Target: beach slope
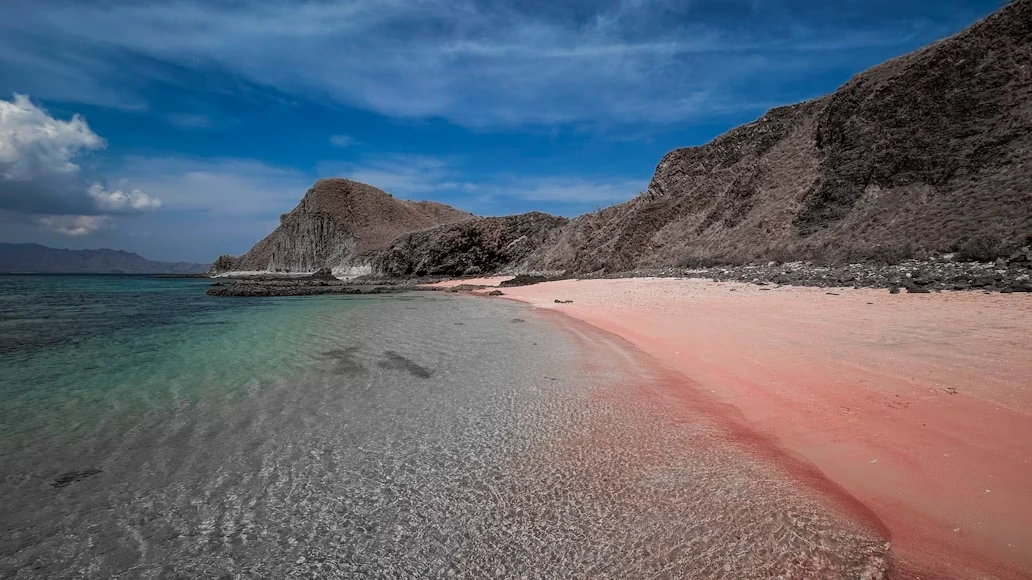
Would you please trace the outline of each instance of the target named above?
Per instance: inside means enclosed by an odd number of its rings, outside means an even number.
[[[1032,296],[972,293],[892,294],[885,291],[764,286],[679,279],[563,280],[504,290],[505,297],[563,313],[620,336],[693,381],[708,396],[738,408],[747,424],[794,456],[808,462],[869,507],[887,525],[896,557],[906,577],[1020,578],[1032,573],[1032,396]]]

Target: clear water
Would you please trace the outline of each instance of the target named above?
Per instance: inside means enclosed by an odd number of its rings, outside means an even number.
[[[886,558],[884,541],[871,526],[843,516],[824,498],[803,488],[792,475],[707,413],[670,396],[671,389],[689,388],[619,341],[582,327],[558,324],[514,303],[430,293],[368,297],[217,299],[204,296],[206,281],[114,277],[0,276],[0,576],[14,578],[609,577],[768,578],[876,577]]]

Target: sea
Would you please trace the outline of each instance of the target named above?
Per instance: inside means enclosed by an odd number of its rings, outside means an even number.
[[[204,295],[209,280],[118,276],[0,275],[0,578],[842,578],[877,577],[892,566],[886,537],[879,526],[844,500],[802,478],[791,460],[722,421],[719,412],[692,394],[696,386],[611,335],[516,302],[435,292],[390,295],[269,298],[217,298]]]

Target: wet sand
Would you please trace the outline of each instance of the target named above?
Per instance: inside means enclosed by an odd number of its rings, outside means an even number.
[[[888,291],[760,286],[697,280],[634,279],[620,280],[562,281],[504,290],[506,297],[560,312],[622,337],[691,381],[678,383],[669,394],[697,407],[702,400],[732,405],[750,429],[838,484],[883,523],[891,540],[897,577],[1020,578],[1032,575],[1032,357],[1032,296],[971,293],[889,295]]]

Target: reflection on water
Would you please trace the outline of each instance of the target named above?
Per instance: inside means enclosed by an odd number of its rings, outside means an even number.
[[[564,329],[512,303],[430,294],[368,298],[339,297],[241,301],[198,298],[203,286],[137,279],[132,299],[176,312],[148,313],[146,304],[125,305],[144,321],[104,322],[96,331],[34,342],[30,337],[4,353],[0,376],[3,428],[0,434],[0,576],[19,578],[375,577],[794,578],[858,577],[880,565],[884,544],[870,529],[837,515],[719,423],[668,396],[670,379],[624,345],[578,327]]]

